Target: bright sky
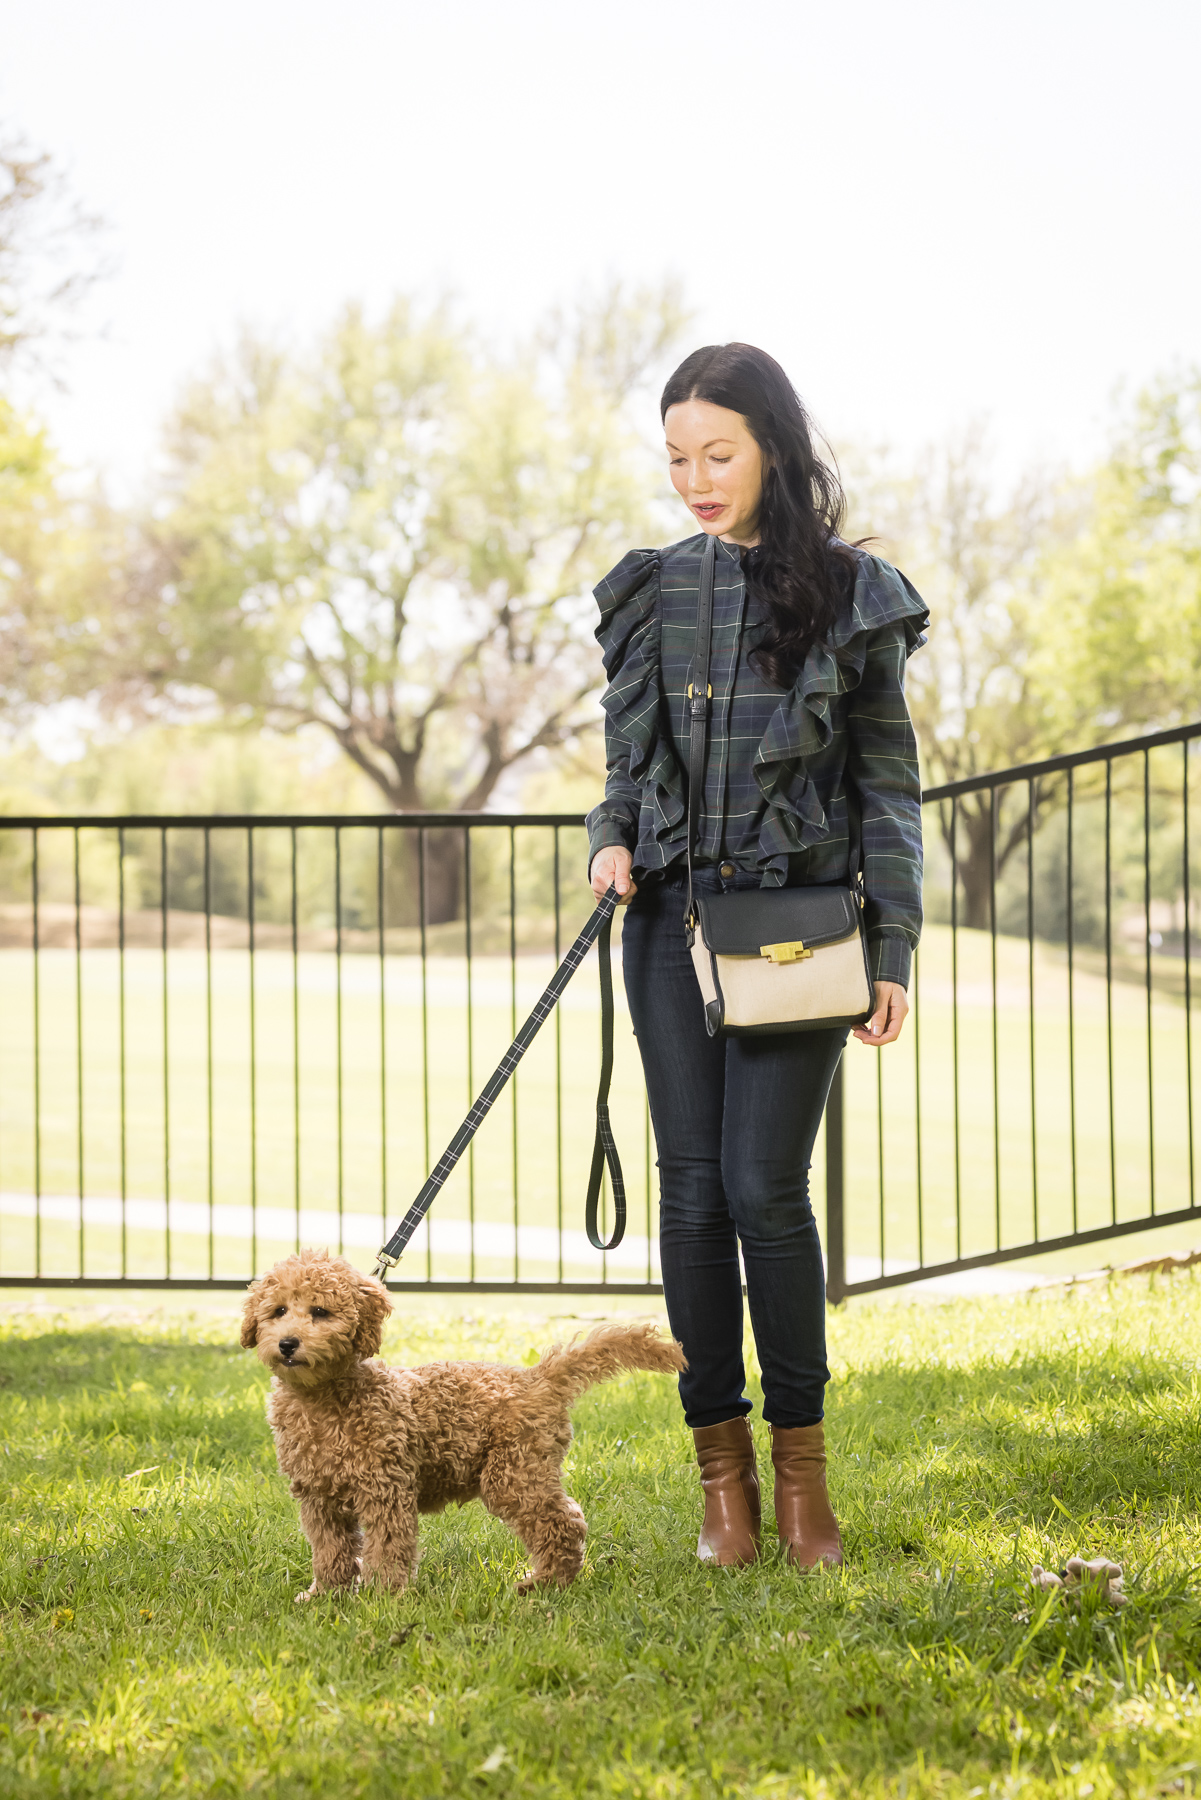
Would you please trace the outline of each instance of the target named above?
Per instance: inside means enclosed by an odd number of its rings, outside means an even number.
[[[243,320],[309,332],[349,297],[452,288],[488,328],[520,328],[588,282],[679,274],[698,313],[695,342],[746,338],[778,355],[830,434],[910,445],[987,413],[1007,465],[1050,453],[1083,460],[1102,444],[1113,391],[1177,360],[1201,361],[1201,140],[1197,101],[1201,16],[1196,0],[1013,0],[986,6],[975,0],[690,0],[607,0],[599,7],[548,0],[357,0],[340,8],[310,0],[39,0],[35,7],[6,0],[0,15],[0,114],[65,161],[83,200],[108,218],[120,267],[95,310],[109,333],[72,353],[68,396],[50,404],[63,448],[135,482],[178,382]]]

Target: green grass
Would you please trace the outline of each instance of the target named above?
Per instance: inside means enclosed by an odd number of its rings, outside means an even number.
[[[849,1550],[844,1573],[798,1576],[770,1554],[754,1572],[705,1571],[693,1557],[698,1506],[689,1447],[670,1384],[640,1376],[592,1393],[579,1404],[567,1479],[591,1520],[586,1571],[568,1592],[520,1600],[517,1545],[478,1505],[423,1522],[424,1560],[409,1592],[292,1603],[306,1576],[306,1549],[263,1422],[264,1371],[236,1347],[231,1314],[175,1323],[161,1317],[10,1316],[0,1329],[0,1791],[2,1795],[406,1795],[801,1796],[1201,1794],[1201,1608],[1196,1569],[1201,1560],[1201,1278],[1128,1278],[1014,1299],[856,1309],[832,1317],[832,1483]],[[429,1318],[394,1319],[384,1352],[398,1362],[458,1353],[519,1358],[571,1324],[517,1317]],[[1029,1567],[1103,1550],[1125,1563],[1131,1600],[1122,1612],[1033,1602]]]

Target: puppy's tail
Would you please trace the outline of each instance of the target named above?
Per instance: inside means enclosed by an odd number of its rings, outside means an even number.
[[[553,1345],[530,1372],[531,1383],[552,1390],[566,1406],[592,1385],[632,1370],[673,1373],[687,1366],[680,1344],[662,1336],[654,1325],[646,1323],[628,1324],[610,1323],[597,1327],[584,1338],[565,1346]]]

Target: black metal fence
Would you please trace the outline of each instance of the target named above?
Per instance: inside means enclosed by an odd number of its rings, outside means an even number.
[[[1190,782],[1201,726],[1192,725],[929,789],[925,796],[927,922],[911,981],[911,1028],[885,1053],[847,1053],[827,1118],[827,1227],[830,1293],[834,1298],[1084,1246],[1159,1227],[1187,1227],[1201,1216],[1196,1190],[1196,1105],[1193,1079],[1195,780]]]
[[[3,818],[0,832],[0,1285],[235,1287],[299,1243],[327,1243],[366,1263],[410,1201],[591,907],[578,815]],[[927,795],[928,922],[914,971],[910,1028],[885,1054],[849,1045],[814,1164],[815,1201],[825,1209],[831,1296],[835,1298],[1197,1219],[1192,1044],[1193,890],[1190,767],[1201,725],[938,788]],[[600,1047],[595,956],[576,978],[410,1249],[393,1286],[450,1290],[659,1292],[653,1143],[635,1044],[620,1030],[613,1104],[632,1210],[625,1244],[605,1258],[588,1246],[582,1222]]]

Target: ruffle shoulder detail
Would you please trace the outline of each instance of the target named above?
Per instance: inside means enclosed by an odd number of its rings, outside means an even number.
[[[839,698],[860,684],[874,636],[882,632],[902,632],[906,658],[924,642],[929,610],[909,580],[886,561],[855,548],[856,575],[848,601],[827,638],[811,647],[796,683],[779,704],[755,756],[755,775],[769,806],[760,842],[760,865],[813,846],[830,830],[817,789],[807,771],[808,761],[831,742],[835,728],[834,709]]]
[[[630,746],[629,771],[632,780],[643,789],[644,808],[649,800],[655,840],[671,836],[686,812],[683,776],[661,724],[660,644],[661,640],[659,604],[661,552],[650,548],[629,551],[593,591],[601,614],[595,635],[601,647],[609,684],[601,700],[612,732]]]

